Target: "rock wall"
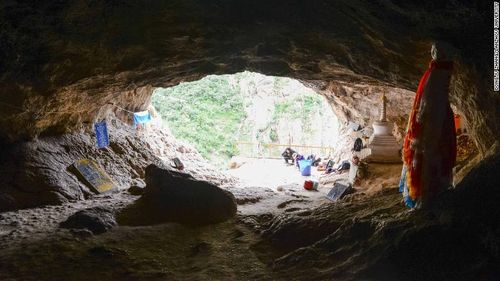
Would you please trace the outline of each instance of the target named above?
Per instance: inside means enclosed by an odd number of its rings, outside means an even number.
[[[453,45],[456,66],[451,87],[451,101],[468,122],[469,128],[482,156],[493,149],[500,138],[499,119],[500,96],[491,90],[490,32],[478,32],[490,30],[491,7],[488,2],[460,1],[385,1],[349,0],[297,2],[281,0],[271,1],[200,1],[133,1],[86,1],[21,1],[8,0],[0,2],[0,139],[3,144],[0,186],[1,210],[75,200],[90,196],[90,191],[65,170],[75,160],[82,157],[92,158],[101,164],[121,186],[127,185],[130,180],[142,176],[145,164],[162,159],[154,151],[180,154],[172,147],[180,147],[175,141],[165,136],[157,136],[148,142],[136,133],[112,124],[111,133],[114,138],[110,149],[96,150],[92,139],[91,126],[97,120],[118,118],[127,123],[131,118],[122,108],[131,111],[146,109],[153,87],[168,87],[183,81],[191,81],[209,74],[225,74],[248,70],[270,75],[294,77],[324,94],[342,121],[354,121],[367,126],[378,116],[376,101],[382,91],[388,91],[390,108],[405,113],[420,76],[428,65],[430,42],[438,38]],[[183,149],[185,154],[193,155],[193,174],[217,175],[193,152]],[[389,111],[389,119],[397,124],[400,135],[406,119],[404,114]],[[146,148],[149,142],[157,147]]]
[[[381,98],[382,93],[385,93],[387,100],[387,120],[393,123],[395,128],[394,134],[399,140],[403,136],[405,131],[409,113],[411,109],[415,93],[410,91],[399,88],[366,84],[354,84],[335,82],[329,82],[317,90],[327,98],[337,116],[343,121],[345,126],[348,121],[356,122],[363,127],[371,127],[374,121],[378,120],[380,116]]]
[[[80,200],[92,196],[93,192],[85,185],[77,179],[75,175],[69,171],[70,166],[78,159],[87,158],[97,161],[107,172],[111,176],[118,186],[123,187],[134,178],[140,178],[144,176],[144,167],[151,161],[160,161],[157,157],[149,151],[141,148],[144,144],[135,139],[132,134],[128,135],[118,132],[111,131],[112,142],[108,149],[100,150],[96,148],[95,142],[90,131],[75,133],[54,137],[42,137],[34,141],[17,143],[9,146],[3,153],[3,166],[1,170],[2,187],[0,191],[0,210],[4,211],[12,209],[31,207],[46,204],[58,204],[72,200]]]
[[[486,76],[482,76],[476,69],[472,69],[463,63],[457,63],[452,78],[450,89],[450,102],[455,105],[461,114],[466,117],[467,123],[467,131],[471,133],[481,154],[484,155],[490,152],[490,151],[499,140],[500,126],[498,120],[500,120],[500,94],[493,92],[492,83]]]
[[[429,60],[430,42],[435,39],[445,40],[456,48],[457,71],[452,100],[469,122],[480,150],[483,154],[499,136],[500,131],[495,123],[487,120],[498,120],[499,97],[490,90],[492,79],[490,68],[489,33],[477,30],[489,30],[490,5],[468,1],[422,1],[416,4],[406,1],[316,1],[305,3],[281,0],[275,1],[130,1],[23,1],[6,0],[1,3],[0,60],[0,127],[1,135],[11,140],[16,140],[77,130],[108,110],[108,101],[126,108],[139,109],[143,102],[125,98],[121,95],[147,85],[164,87],[199,78],[207,74],[221,74],[250,70],[272,75],[287,76],[320,86],[332,81],[355,86],[361,82],[372,86],[389,86],[413,91]]]
[[[178,157],[184,162],[187,172],[191,174],[196,178],[208,181],[224,187],[231,183],[232,179],[217,171],[193,149],[177,141],[165,131],[153,127],[138,132],[134,128],[118,119],[108,118],[110,145],[104,149],[97,149],[94,134],[91,126],[80,131],[56,136],[42,136],[30,141],[19,142],[2,146],[0,161],[0,211],[39,206],[59,204],[70,201],[86,199],[96,195],[70,171],[71,165],[77,160],[84,158],[96,161],[112,178],[119,190],[127,189],[133,180],[137,179],[144,180],[146,166],[152,163],[169,166],[172,157]]]

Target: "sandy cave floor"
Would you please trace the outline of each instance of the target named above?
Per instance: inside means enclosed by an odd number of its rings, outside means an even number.
[[[137,227],[119,226],[105,234],[84,238],[74,236],[67,230],[58,228],[59,223],[78,210],[98,206],[104,206],[117,210],[132,204],[138,197],[129,194],[126,190],[113,194],[96,196],[88,200],[69,203],[59,206],[50,206],[0,213],[0,280],[211,280],[272,280],[277,278],[271,270],[267,256],[280,256],[253,250],[254,245],[262,239],[256,230],[259,226],[249,224],[247,218],[268,215],[274,216],[285,213],[292,213],[312,209],[324,204],[334,204],[324,197],[329,192],[333,179],[346,177],[347,174],[324,177],[318,191],[307,191],[302,188],[303,181],[308,177],[301,177],[295,166],[287,166],[280,160],[249,161],[239,168],[228,173],[239,178],[238,184],[230,189],[238,200],[238,213],[235,219],[221,224],[197,228],[190,228],[174,223]],[[371,172],[358,191],[358,195],[367,196],[367,184],[377,190],[387,187],[395,187],[400,165],[372,165]],[[319,173],[314,170],[311,178],[320,179]],[[377,179],[379,174],[393,174],[383,179]]]

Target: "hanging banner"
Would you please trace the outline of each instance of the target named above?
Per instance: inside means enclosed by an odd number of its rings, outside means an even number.
[[[133,113],[133,117],[134,125],[142,124],[150,122],[152,119],[150,112],[146,110],[146,111],[137,112]]]
[[[97,143],[97,147],[100,148],[104,148],[108,146],[109,144],[109,137],[106,122],[104,121],[100,121],[102,122],[95,123],[95,131]]]

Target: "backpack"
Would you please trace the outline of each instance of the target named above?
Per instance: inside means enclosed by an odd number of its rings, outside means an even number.
[[[329,160],[327,163],[326,168],[326,170],[333,168],[334,164],[334,161],[333,160]]]
[[[341,161],[343,162],[338,166],[337,171],[347,170],[350,169],[350,164],[348,160],[343,160],[345,161]]]
[[[353,151],[354,149],[354,151],[358,151],[358,152],[362,150],[363,146],[363,142],[362,142],[361,138],[357,138],[354,143]]]

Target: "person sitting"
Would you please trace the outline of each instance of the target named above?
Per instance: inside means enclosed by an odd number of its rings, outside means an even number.
[[[305,159],[304,156],[297,153],[295,153],[294,152],[293,157],[295,161],[295,163],[298,169],[300,170],[299,162],[300,160],[304,160]]]
[[[288,146],[282,154],[281,154],[284,159],[286,164],[289,164],[288,160],[289,161],[291,161],[291,165],[293,165],[295,160],[294,159],[293,155],[296,153],[294,150],[289,147]]]
[[[326,166],[326,170],[331,169],[333,169],[334,164],[335,164],[333,160],[330,159],[327,163]]]
[[[334,166],[335,162],[334,161],[330,159],[327,163],[324,170],[325,170],[324,174],[328,174],[334,171]]]
[[[348,160],[345,160],[340,163],[340,164],[336,169],[333,167],[333,163],[332,162],[332,166],[328,168],[327,169],[325,173],[326,174],[332,173],[336,174],[340,174],[344,172],[345,171],[350,169],[350,164]]]
[[[311,161],[311,165],[317,167],[321,160],[321,158],[315,158],[317,157],[313,154],[312,154],[307,157],[308,158],[306,159]]]
[[[348,160],[344,160],[338,167],[336,171],[336,173],[342,173],[342,172],[350,169],[350,164]]]

